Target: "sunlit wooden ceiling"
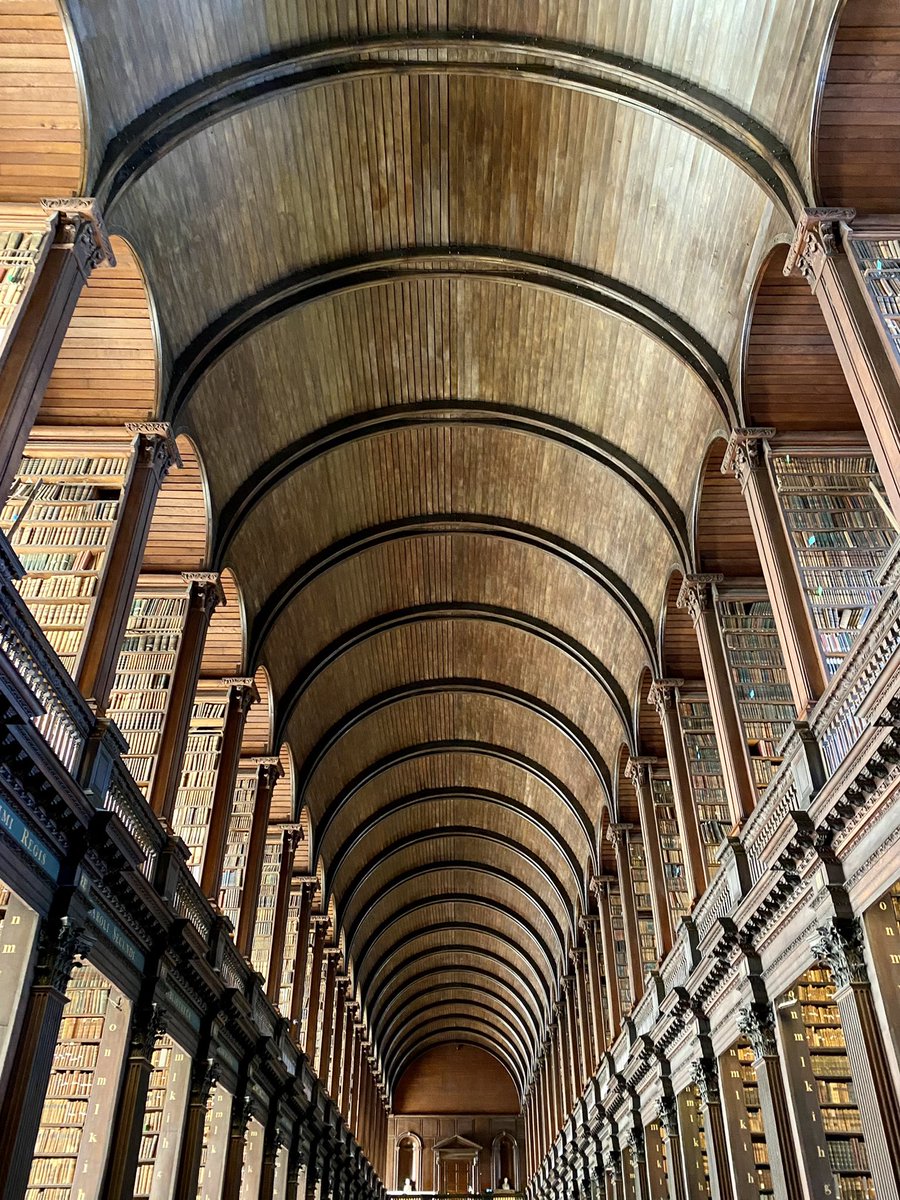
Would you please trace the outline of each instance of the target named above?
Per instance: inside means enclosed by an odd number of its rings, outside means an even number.
[[[221,0],[69,0],[67,17],[85,81],[88,185],[143,269],[159,319],[161,412],[192,440],[204,465],[213,514],[213,565],[233,570],[246,610],[247,674],[265,665],[275,712],[274,746],[286,737],[296,761],[295,784],[388,1081],[413,1053],[441,1036],[490,1046],[525,1088],[594,871],[609,868],[609,846],[599,847],[623,746],[657,750],[645,695],[649,673],[700,671],[684,616],[672,608],[672,571],[697,569],[692,503],[710,446],[751,408],[768,419],[777,400],[762,377],[794,300],[773,276],[743,398],[743,323],[762,267],[821,185],[849,204],[852,178],[837,168],[841,124],[852,125],[852,95],[832,76],[820,117],[829,155],[817,173],[810,141],[840,0],[560,0],[395,0],[225,3]],[[851,45],[878,41],[877,3],[851,0],[838,44],[842,71],[862,70]],[[0,171],[29,144],[0,136]],[[705,555],[721,550],[714,513],[703,528]],[[77,126],[66,108],[59,142],[72,144]],[[666,610],[667,662],[657,659],[659,624]],[[824,353],[814,313],[807,313],[814,353]],[[874,111],[883,97],[873,76],[864,102]],[[61,414],[85,402],[53,392]]]

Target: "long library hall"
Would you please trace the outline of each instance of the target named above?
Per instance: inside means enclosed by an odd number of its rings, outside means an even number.
[[[895,0],[152,0],[0,0],[0,1200],[900,1200],[900,8]]]

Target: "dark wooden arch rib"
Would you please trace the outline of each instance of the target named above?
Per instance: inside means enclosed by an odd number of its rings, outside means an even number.
[[[283,612],[301,592],[328,571],[373,548],[407,539],[451,534],[480,535],[512,541],[543,550],[578,570],[609,595],[623,610],[645,648],[652,666],[656,661],[655,633],[652,616],[627,583],[605,563],[576,544],[531,524],[506,518],[454,513],[430,513],[407,517],[365,528],[335,542],[309,559],[283,580],[264,602],[255,618],[249,641],[249,661],[258,661],[266,640]]]
[[[448,969],[447,961],[414,975],[394,990],[398,975],[412,962],[419,964],[433,957],[443,956],[451,961],[454,955],[467,954],[483,958],[491,964],[500,964],[518,981],[533,1004],[525,1005],[533,1013],[537,1029],[542,1028],[541,1013],[548,1018],[550,1010],[548,996],[544,1006],[541,1002],[541,997],[528,978],[519,967],[479,945],[464,943],[453,943],[447,946],[434,946],[421,951],[413,950],[407,959],[399,964],[392,975],[370,992],[367,998],[367,1006],[373,1029],[388,1010],[394,998],[408,982],[415,982],[438,971]],[[503,943],[504,948],[524,958],[518,947]],[[490,940],[500,941],[500,935],[492,930]],[[473,969],[467,966],[464,970]]]
[[[315,679],[337,659],[379,633],[403,626],[432,620],[475,619],[502,624],[525,631],[565,652],[591,676],[606,695],[620,719],[628,741],[634,741],[630,721],[630,704],[624,691],[603,662],[584,646],[564,632],[533,616],[495,605],[455,602],[435,602],[396,610],[364,622],[343,634],[313,657],[285,690],[281,697],[276,725],[276,743],[283,741],[287,724],[293,711]]]
[[[499,682],[482,680],[477,678],[446,677],[439,679],[418,681],[389,689],[369,698],[344,715],[326,731],[306,757],[297,774],[296,787],[298,807],[302,807],[306,800],[306,792],[320,765],[342,738],[370,717],[392,706],[409,700],[432,695],[455,694],[485,695],[526,708],[551,724],[572,741],[588,761],[601,786],[605,787],[607,782],[604,774],[605,764],[600,753],[583,730],[559,710],[532,694]]]
[[[575,90],[634,107],[675,124],[715,147],[739,166],[789,214],[803,205],[804,187],[789,150],[765,125],[718,95],[683,77],[628,56],[559,39],[517,36],[514,32],[460,30],[398,34],[394,33],[288,47],[236,63],[186,85],[136,117],[106,147],[94,190],[107,207],[160,158],[201,130],[241,110],[291,92],[365,76],[402,73],[510,76],[533,83]],[[517,62],[421,61],[421,49],[501,54],[516,56]],[[391,51],[393,59],[361,61],[362,54]]]
[[[417,1043],[403,1057],[389,1082],[392,1092],[396,1086],[406,1066],[431,1047],[448,1043],[473,1045],[485,1050],[500,1061],[509,1074],[520,1098],[524,1097],[528,1078],[528,1074],[522,1079],[516,1066],[508,1056],[506,1051],[487,1035],[467,1026],[453,1025],[437,1029],[424,1037]]]
[[[409,1000],[406,1010],[379,1029],[379,1045],[385,1048],[385,1066],[390,1058],[390,1047],[396,1038],[398,1022],[411,1021],[420,1014],[456,1003],[457,999],[468,1007],[486,1010],[503,1016],[511,1027],[515,1028],[529,1063],[535,1058],[540,1040],[536,1034],[529,1030],[518,1008],[503,1002],[495,1007],[484,1002],[485,991],[472,983],[452,983],[435,988],[433,998],[426,991]],[[445,998],[449,992],[455,994],[453,999]]]
[[[482,1023],[503,1036],[505,1045],[510,1055],[514,1053],[523,1078],[527,1078],[534,1051],[521,1037],[515,1025],[502,1010],[495,1009],[483,1001],[460,1001],[435,1002],[431,1008],[424,1009],[410,1019],[409,1026],[393,1041],[386,1038],[382,1048],[382,1063],[389,1078],[394,1079],[393,1064],[405,1052],[405,1048],[415,1041],[420,1031],[433,1027],[436,1021],[442,1021],[448,1018]]]
[[[467,870],[474,876],[482,874],[489,875],[524,895],[553,929],[565,953],[566,932],[539,893],[511,873],[476,859],[447,859],[433,861],[403,872],[387,880],[382,891],[372,905],[357,916],[344,934],[347,956],[354,959],[353,947],[362,924],[391,892],[421,879],[429,874]],[[444,829],[418,833],[399,840],[388,847],[379,855],[377,861],[381,865],[411,846],[444,837],[469,837],[475,840],[491,841],[515,852],[547,882],[564,911],[569,908],[561,883],[546,864],[509,838],[483,830],[476,830],[461,826],[451,826]],[[430,896],[429,901],[434,902],[436,897]]]
[[[580,800],[558,779],[539,763],[515,749],[472,739],[449,738],[432,740],[414,745],[408,745],[369,764],[351,780],[330,803],[317,824],[311,852],[314,862],[320,858],[328,829],[338,814],[365,787],[395,767],[422,758],[457,753],[469,753],[500,759],[520,768],[537,779],[562,802],[579,823],[588,841],[592,841],[592,823]],[[505,802],[510,807],[515,803],[512,799],[480,789],[465,788],[466,795],[482,794],[486,800],[490,796],[495,803]],[[444,794],[448,789],[425,789],[416,796],[423,799],[431,793]],[[566,849],[579,875],[579,860],[570,847]],[[522,806],[523,818],[527,810]]]
[[[693,326],[650,295],[611,276],[563,260],[502,246],[452,244],[367,253],[313,266],[292,273],[240,301],[216,318],[180,353],[173,367],[165,414],[174,423],[204,376],[232,347],[288,311],[326,297],[410,279],[465,278],[518,286],[529,286],[577,299],[627,320],[662,344],[701,379],[717,402],[724,418],[731,424],[737,411],[729,370],[722,356]]]

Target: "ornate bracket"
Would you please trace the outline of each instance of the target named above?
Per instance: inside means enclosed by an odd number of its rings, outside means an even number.
[[[687,609],[695,626],[698,624],[703,614],[711,610],[714,604],[713,586],[723,581],[724,575],[717,573],[704,573],[684,576],[676,601],[677,607]]]
[[[753,427],[732,430],[721,466],[721,473],[725,475],[732,473],[741,485],[742,489],[746,487],[749,477],[763,462],[763,444],[774,436],[776,432],[775,427]]]
[[[774,1011],[768,1002],[754,1002],[739,1010],[737,1020],[738,1029],[749,1041],[757,1059],[778,1057],[778,1049],[775,1028],[775,1020]]]
[[[702,1103],[706,1106],[719,1103],[720,1099],[719,1081],[717,1066],[714,1060],[704,1056],[692,1065],[692,1079],[699,1092]]]
[[[55,214],[73,229],[74,236],[73,249],[78,256],[79,268],[86,279],[91,271],[105,261],[112,267],[116,266],[116,261],[102,215],[95,197],[69,197],[65,198],[43,198],[40,203],[43,211],[49,215]]]
[[[816,929],[812,937],[812,947],[814,954],[828,966],[834,978],[836,987],[840,989],[854,985],[868,985],[869,978],[865,959],[862,929],[857,917],[845,918],[831,918]]]
[[[805,279],[814,291],[821,275],[825,260],[833,255],[838,245],[838,229],[840,222],[851,222],[856,217],[856,210],[851,208],[807,208],[799,221],[782,271],[786,277],[796,273]]]

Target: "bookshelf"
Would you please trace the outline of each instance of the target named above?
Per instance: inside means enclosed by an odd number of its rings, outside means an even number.
[[[795,710],[771,606],[767,599],[719,599],[719,612],[726,654],[731,672],[733,688],[742,724],[755,785],[760,795],[764,792],[782,761],[777,751],[778,744],[794,720]]]
[[[0,513],[0,528],[7,536],[27,574],[16,586],[68,672],[73,676],[117,521],[132,456],[131,441],[124,433],[113,439],[102,437],[102,430],[90,438],[46,438],[36,431],[28,443],[9,498]]]
[[[882,326],[888,343],[893,349],[895,356],[900,358],[900,237],[881,237],[867,238],[852,236],[847,239],[852,258],[862,278],[866,295]]]
[[[630,1012],[634,1002],[632,995],[631,982],[629,973],[622,900],[619,888],[609,888],[609,901],[615,961],[614,966],[621,1011],[623,1017]]]
[[[28,977],[32,949],[38,921],[37,913],[0,881],[0,1069],[4,1064],[7,1052],[16,1027],[15,1017],[22,1002],[24,988]]]
[[[679,712],[693,797],[697,810],[700,832],[708,874],[711,878],[718,869],[718,850],[731,825],[717,741],[708,699],[703,695],[679,699]]]
[[[160,1188],[154,1186],[157,1182],[156,1164],[166,1138],[171,1136],[171,1103],[176,1097],[174,1092],[170,1100],[170,1092],[177,1070],[176,1055],[182,1063],[186,1058],[184,1052],[179,1050],[169,1036],[160,1039],[153,1053],[152,1063],[153,1067],[149,1082],[134,1188],[134,1200],[155,1200]]]
[[[270,827],[267,834],[250,958],[254,969],[268,981],[271,952],[274,933],[274,921],[283,844],[283,833],[281,827]]]
[[[0,227],[0,357],[4,352],[8,339],[15,324],[21,307],[27,295],[44,252],[45,243],[49,235],[46,223],[42,221],[42,229],[9,229]]]
[[[239,921],[252,817],[258,786],[258,769],[254,766],[241,767],[238,771],[227,837],[219,899],[219,907],[236,930]]]
[[[828,674],[835,674],[882,594],[877,572],[897,537],[880,499],[882,490],[874,459],[867,453],[808,454],[777,452],[772,455],[772,465],[779,498]]]
[[[232,1098],[222,1085],[217,1085],[211,1094],[206,1108],[196,1200],[219,1200],[222,1190],[231,1116]]]
[[[56,1045],[26,1192],[26,1200],[74,1200],[91,1195],[87,1189],[92,1183],[98,1195],[100,1181],[97,1175],[104,1160],[113,1118],[119,1074],[124,1058],[129,1022],[128,1003],[121,994],[92,966],[77,967],[66,989],[67,1000]]]
[[[649,1200],[669,1200],[668,1171],[665,1130],[660,1122],[653,1121],[646,1126],[644,1132],[646,1171],[649,1188]]]
[[[109,712],[128,744],[128,752],[123,758],[136,783],[145,795],[149,792],[187,608],[188,596],[187,586],[180,576],[142,576],[133,600],[110,697]]]
[[[667,895],[673,927],[688,913],[690,901],[685,874],[684,857],[671,780],[667,777],[657,775],[655,767],[650,780],[651,793],[656,815]]]
[[[198,683],[194,701],[180,780],[173,813],[173,828],[190,850],[189,867],[199,882],[205,852],[228,703],[229,686],[218,680],[202,680]]]
[[[753,1195],[769,1196],[774,1194],[768,1144],[764,1128],[757,1075],[754,1066],[755,1057],[752,1047],[742,1038],[724,1055],[722,1061],[723,1105],[728,1125],[729,1144],[736,1176],[753,1182]]]
[[[301,888],[299,883],[293,880],[288,905],[287,924],[285,933],[282,974],[278,1000],[278,1006],[282,1014],[286,1016],[290,1013],[291,1007],[298,940],[298,928],[301,904]]]
[[[689,1085],[678,1097],[678,1112],[685,1172],[688,1185],[688,1193],[693,1200],[708,1200],[711,1195],[708,1158],[706,1150],[705,1133],[701,1100],[696,1085]]]
[[[656,968],[659,958],[657,948],[651,896],[651,889],[644,845],[640,836],[633,829],[628,836],[627,850],[629,858],[634,897],[642,971],[645,978]]]

